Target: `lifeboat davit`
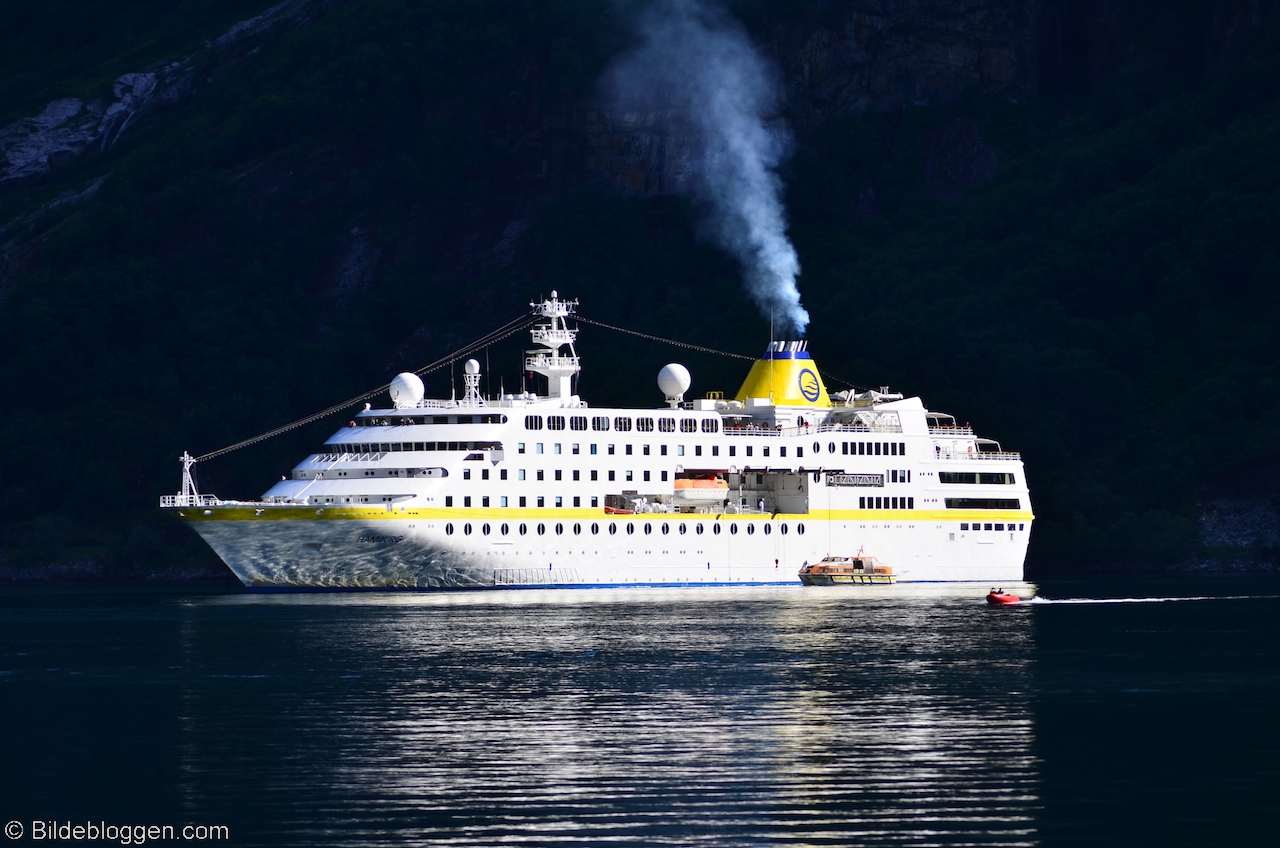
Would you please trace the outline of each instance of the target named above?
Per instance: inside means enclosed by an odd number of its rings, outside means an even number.
[[[990,591],[986,597],[987,602],[992,605],[1008,605],[1020,603],[1022,599],[1016,595],[1002,592]]]

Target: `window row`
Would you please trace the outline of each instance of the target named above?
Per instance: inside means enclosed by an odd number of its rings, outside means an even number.
[[[594,522],[587,526],[577,522],[570,525],[560,522],[550,525],[540,522],[535,525],[520,523],[514,526],[505,522],[495,526],[487,522],[476,525],[466,521],[458,528],[451,522],[445,525],[445,535],[452,535],[459,529],[464,536],[477,531],[483,535],[491,535],[495,530],[501,535],[510,535],[513,530],[520,535],[528,535],[532,529],[538,535],[547,535],[549,528],[556,535],[563,535],[568,531],[575,535],[581,535],[587,528],[592,535],[600,535],[601,524]],[[658,525],[648,522],[642,525],[635,523],[624,523],[626,535],[644,534],[651,535],[657,532],[667,536],[674,532],[679,535],[693,534],[702,535],[707,532],[707,524],[701,522],[692,524],[664,522]],[[720,535],[723,531],[734,536],[740,532],[738,522],[715,522],[710,525],[712,535]],[[606,525],[608,535],[618,535],[620,523],[610,523]],[[760,531],[765,535],[772,535],[775,525],[770,523],[763,523]],[[747,535],[754,535],[756,531],[755,523],[745,523],[743,532]],[[778,534],[786,535],[791,531],[787,523],[776,524]],[[805,526],[800,523],[795,526],[796,535],[805,534]]]
[[[363,426],[390,426],[462,424],[505,424],[509,420],[505,414],[495,414],[469,415],[396,415],[382,418],[364,417],[349,422],[348,427]]]
[[[859,498],[859,509],[914,509],[914,497],[863,496]]]
[[[906,456],[905,443],[901,442],[842,442],[841,447],[842,455]],[[831,452],[834,453],[834,446],[830,444]]]
[[[945,506],[949,509],[1018,509],[1020,504],[1018,498],[945,498]]]
[[[546,443],[532,443],[532,453],[539,455],[548,452]],[[564,453],[564,443],[551,443],[549,452],[553,455],[560,455]],[[604,454],[610,456],[618,455],[618,445],[608,443],[604,448]],[[581,455],[583,446],[579,443],[569,443],[569,454]],[[636,445],[627,444],[622,446],[622,454],[628,456],[635,455]],[[593,443],[587,446],[587,453],[593,456],[601,454],[600,445]],[[647,456],[653,455],[652,446],[647,443],[640,446],[640,455]],[[516,448],[516,454],[526,454],[529,450],[529,443],[519,442]],[[687,456],[687,446],[682,444],[674,445],[676,456]],[[692,456],[700,457],[704,455],[704,445],[693,445]],[[668,456],[671,445],[659,444],[657,455]],[[712,444],[709,448],[709,456],[720,457],[720,446]],[[729,455],[734,456],[734,448],[730,447]]]
[[[410,451],[458,451],[501,450],[503,446],[501,442],[491,441],[458,441],[442,442],[409,442],[345,443],[325,445],[332,453],[345,454],[355,454]]]
[[[980,531],[984,530],[989,531],[1006,531],[1006,523],[988,523],[982,524],[975,522],[971,524],[963,522],[960,525],[960,531]],[[1007,529],[1010,531],[1020,531],[1024,529],[1024,523],[1007,523]]]
[[[941,483],[948,484],[998,484],[1011,485],[1015,483],[1015,475],[1011,473],[999,472],[939,472],[938,476]]]
[[[597,432],[606,432],[611,429],[626,433],[634,429],[641,432],[652,432],[655,428],[655,418],[641,417],[634,419],[620,415],[611,419],[607,416],[594,416],[589,419],[585,416],[542,415],[525,415],[525,426],[526,430],[540,430],[544,428],[555,431],[569,429],[575,431],[585,431],[589,428]],[[716,433],[720,430],[718,418],[682,418],[678,420],[664,417],[656,419],[657,431],[673,433],[678,431],[682,433]]]

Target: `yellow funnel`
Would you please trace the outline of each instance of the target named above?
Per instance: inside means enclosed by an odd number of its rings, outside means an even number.
[[[828,407],[832,405],[824,385],[803,341],[780,341],[771,343],[760,360],[756,361],[734,399],[744,402],[749,398],[768,398],[775,406]]]

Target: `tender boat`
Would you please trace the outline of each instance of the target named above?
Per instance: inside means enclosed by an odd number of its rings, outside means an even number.
[[[859,554],[851,557],[829,556],[814,564],[805,563],[799,571],[799,578],[804,586],[823,586],[841,584],[892,584],[896,582],[896,578],[891,567],[878,562],[875,557]]]
[[[1018,596],[1013,594],[994,591],[990,591],[986,597],[987,602],[992,605],[1008,605],[1020,603],[1022,599]]]

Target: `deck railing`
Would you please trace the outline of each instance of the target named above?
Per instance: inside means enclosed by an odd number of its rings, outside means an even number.
[[[224,501],[212,495],[167,495],[160,498],[160,507],[196,507],[221,505]]]

